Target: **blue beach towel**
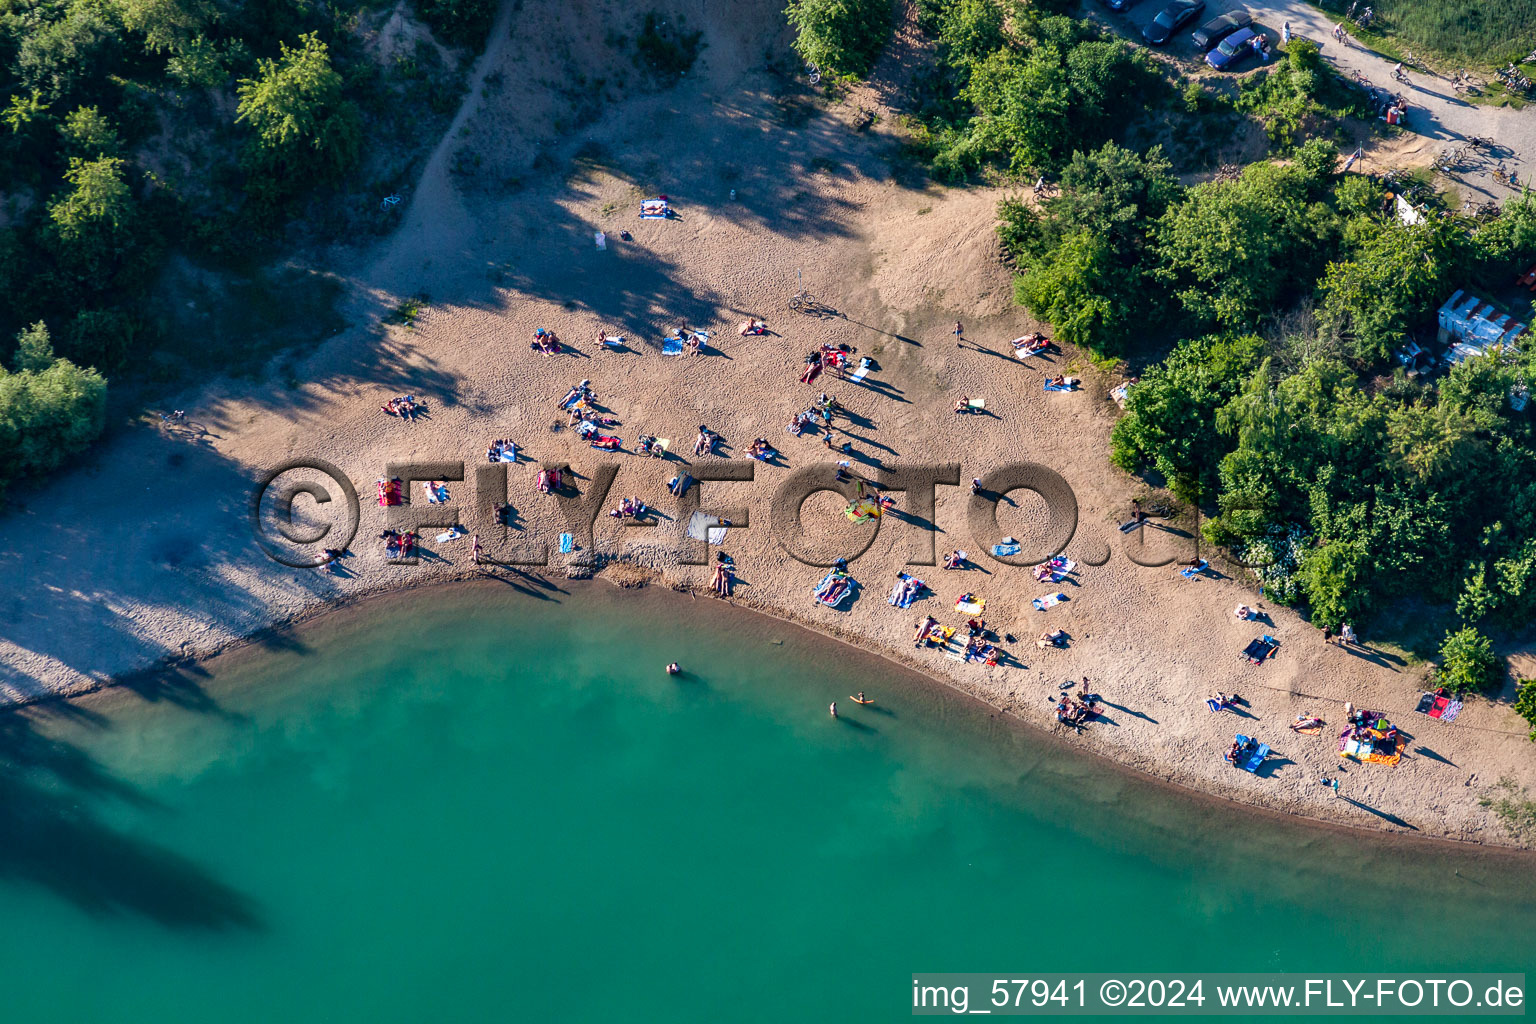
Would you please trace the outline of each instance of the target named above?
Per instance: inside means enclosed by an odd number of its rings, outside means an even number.
[[[1065,385],[1063,386],[1053,385],[1046,381],[1042,389],[1047,392],[1072,392],[1075,388],[1071,385]]]
[[[559,547],[560,553],[565,554],[571,553],[574,547],[574,539],[572,534],[568,533],[562,533],[559,537]]]
[[[1186,568],[1180,571],[1180,575],[1187,579],[1192,579],[1203,572],[1208,566],[1208,562],[1202,558],[1198,565]]]
[[[992,555],[997,556],[1010,556],[1017,555],[1021,549],[1021,545],[1017,543],[1010,544],[997,544],[992,546],[991,551]]]
[[[683,352],[683,341],[679,338],[668,338],[663,341],[661,349],[661,354],[667,356],[681,355]]]

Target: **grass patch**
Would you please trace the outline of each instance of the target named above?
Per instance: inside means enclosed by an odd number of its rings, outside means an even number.
[[[1409,48],[1419,56],[1434,55],[1454,62],[1491,67],[1518,60],[1536,47],[1536,0],[1374,0],[1375,15],[1371,29],[1364,31],[1353,25],[1349,31],[1364,43],[1394,59]],[[1349,6],[1349,0],[1322,0],[1316,5],[1341,18]]]
[[[1507,776],[1502,778],[1480,798],[1479,805],[1491,810],[1505,829],[1512,837],[1523,838],[1536,834],[1536,801],[1531,800],[1523,787],[1518,787],[1512,779]]]
[[[429,304],[429,297],[422,295],[403,299],[392,312],[386,316],[384,322],[387,324],[404,326],[408,328],[413,328],[421,313]]]

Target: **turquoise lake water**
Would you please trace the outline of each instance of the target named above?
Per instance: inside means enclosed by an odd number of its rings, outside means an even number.
[[[399,595],[322,618],[272,645],[210,663],[211,673],[138,685],[138,693],[8,720],[0,734],[0,906],[5,907],[5,1022],[858,1021],[908,1018],[911,972],[1524,970],[1536,933],[1529,860],[1438,845],[1392,843],[1265,818],[1154,786],[842,644],[686,596],[561,583],[557,592],[495,584]],[[845,697],[860,688],[879,699],[874,709],[855,708]],[[674,657],[689,671],[676,680],[661,670]]]

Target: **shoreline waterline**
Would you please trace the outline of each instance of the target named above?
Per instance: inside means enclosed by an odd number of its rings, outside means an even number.
[[[450,602],[477,592],[506,595],[510,600],[537,600],[532,593],[552,591],[560,596],[545,599],[600,605],[607,602],[653,604],[660,614],[690,610],[738,622],[731,625],[762,634],[782,633],[781,640],[805,633],[811,643],[834,643],[852,656],[903,677],[941,703],[952,701],[1026,737],[1030,743],[1047,745],[1054,753],[1087,766],[1087,773],[1107,771],[1128,785],[1148,787],[1148,793],[1165,793],[1184,803],[1275,826],[1300,828],[1333,837],[1380,840],[1382,850],[1453,851],[1475,858],[1484,854],[1528,866],[1533,849],[1510,842],[1494,842],[1433,833],[1420,834],[1319,818],[1296,811],[1285,811],[1191,786],[1123,761],[1110,752],[1086,748],[1045,726],[955,684],[952,680],[855,642],[773,608],[720,600],[701,591],[651,583],[635,587],[598,576],[578,579],[520,573],[516,580],[478,572],[450,579],[438,578],[368,591],[317,604],[290,618],[196,655],[171,659],[145,669],[106,680],[92,690],[0,705],[0,714],[44,710],[51,704],[81,705],[90,710],[129,707],[187,673],[217,679],[303,642],[305,635],[326,628],[361,628],[408,608],[400,606],[433,594]],[[807,714],[826,717],[826,706],[807,708]],[[676,657],[685,672],[690,670],[686,651]]]

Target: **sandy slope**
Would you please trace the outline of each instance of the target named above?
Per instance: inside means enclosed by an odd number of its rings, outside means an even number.
[[[390,461],[462,459],[471,475],[490,438],[512,437],[536,460],[568,461],[587,476],[602,461],[621,465],[608,505],[631,493],[676,516],[663,482],[678,465],[596,453],[557,424],[555,402],[572,382],[589,377],[630,443],[641,430],[672,438],[686,459],[698,423],[723,432],[735,457],[759,434],[784,447],[788,465],[757,466],[756,483],[708,485],[708,503],[746,506],[753,522],[725,542],[742,570],[737,600],[882,650],[1046,727],[1058,682],[1088,676],[1112,706],[1081,744],[1161,777],[1261,805],[1363,825],[1502,842],[1478,796],[1501,775],[1536,786],[1524,732],[1507,709],[1479,702],[1450,727],[1411,715],[1421,674],[1389,656],[1329,648],[1289,611],[1271,609],[1281,656],[1254,669],[1237,652],[1261,630],[1233,622],[1231,607],[1254,600],[1237,579],[1180,580],[1173,569],[1133,564],[1117,529],[1136,483],[1108,468],[1106,435],[1117,411],[1085,361],[1069,353],[1032,367],[1003,356],[1008,340],[1033,326],[1012,303],[991,230],[997,193],[910,188],[897,184],[882,97],[911,64],[898,50],[856,102],[824,111],[764,63],[785,46],[776,3],[690,1],[684,12],[708,39],[701,61],[675,89],[654,91],[610,45],[613,28],[635,29],[619,3],[506,6],[467,101],[383,250],[354,260],[353,326],[302,362],[295,387],[224,382],[181,402],[199,426],[189,437],[140,426],[119,432],[74,472],[21,498],[25,506],[0,522],[0,570],[9,581],[0,634],[0,687],[13,702],[82,691],[164,657],[204,652],[343,596],[473,572],[467,539],[438,546],[414,569],[384,565],[371,483]],[[1079,526],[1067,553],[1085,563],[1066,606],[1037,614],[1028,600],[1050,589],[987,557],[970,573],[917,569],[939,593],[903,612],[882,600],[918,529],[889,519],[853,569],[866,588],[849,611],[816,608],[808,596],[821,571],[793,561],[771,537],[769,499],[790,470],[829,460],[817,437],[791,438],[781,428],[820,391],[795,382],[803,353],[821,342],[847,342],[879,362],[869,385],[823,384],[860,418],[838,426],[866,463],[961,462],[964,480],[1021,458],[1055,467],[1076,490]],[[287,570],[264,558],[251,539],[247,505],[262,470],[301,455],[337,463],[365,496],[356,553],[339,572]],[[1416,738],[1400,768],[1350,767],[1338,802],[1316,780],[1340,766],[1330,740],[1292,737],[1284,725],[1303,709],[1340,723],[1343,701],[1389,710]],[[988,622],[1019,637],[1011,667],[965,666],[910,647],[911,623],[926,612],[958,625],[953,603],[963,590],[986,596]],[[708,587],[709,569],[679,564],[680,521],[637,532],[601,518],[594,543],[676,586]],[[524,535],[550,541],[566,526],[525,463],[509,476]],[[804,505],[808,539],[833,555],[862,539],[825,493]],[[1282,756],[1262,778],[1238,774],[1218,758],[1236,729],[1259,734]],[[939,487],[936,545],[978,551],[966,525],[964,489]],[[712,355],[664,359],[655,349],[663,331],[683,321],[718,331]],[[150,699],[195,699],[197,668],[187,666],[135,683]],[[397,296],[425,291],[434,302],[415,330],[376,325]],[[1190,522],[1150,532],[1139,560],[1188,556]],[[1039,500],[1017,491],[1002,528],[1025,539],[1044,522]],[[797,276],[843,317],[815,321],[785,311]],[[380,402],[403,390],[425,398],[431,417],[409,426],[379,413]],[[577,355],[550,359],[529,352],[527,339],[539,325],[577,343]],[[1207,715],[1200,698],[1214,688],[1240,691],[1252,705],[1243,717]],[[449,487],[465,518],[499,548],[469,481]],[[638,219],[638,198],[658,191],[671,195],[681,216],[668,222]],[[1086,375],[1083,393],[1043,394],[1044,369]],[[1040,652],[1028,642],[1048,624],[1071,632],[1071,650]],[[600,326],[627,335],[632,353],[599,352],[590,340]],[[957,394],[986,397],[989,416],[956,417],[949,409]],[[774,335],[742,340],[733,327],[746,314],[766,316]],[[858,103],[875,106],[881,120],[865,134],[851,127]],[[462,146],[481,157],[474,175],[451,173]],[[536,577],[498,569],[507,582],[538,596]],[[306,519],[336,510],[299,504]],[[949,332],[963,320],[967,345]]]

